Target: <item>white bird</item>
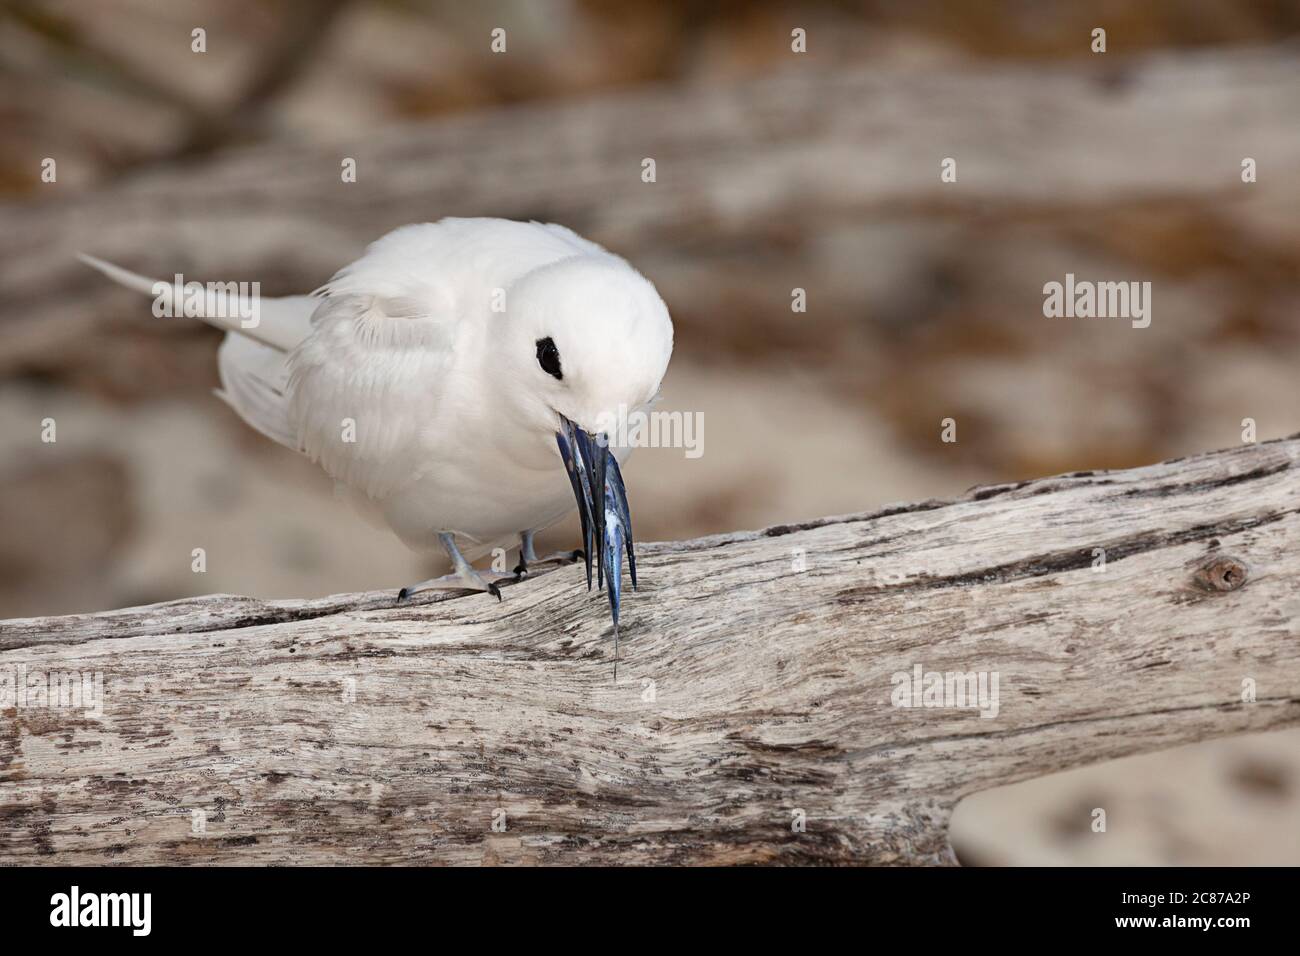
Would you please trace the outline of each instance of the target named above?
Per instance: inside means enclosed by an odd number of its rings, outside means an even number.
[[[582,519],[588,586],[594,553],[598,580],[608,577],[616,643],[623,548],[636,584],[630,520],[619,464],[626,451],[608,446],[606,428],[620,416],[644,408],[656,397],[670,358],[674,333],[667,308],[651,283],[620,257],[558,225],[487,218],[447,218],[438,222],[405,226],[382,237],[314,294],[241,302],[231,288],[207,293],[196,316],[227,333],[217,355],[223,398],[250,427],[308,456],[344,487],[364,510],[377,511],[404,543],[420,551],[444,550],[455,568],[451,574],[402,589],[399,599],[429,587],[485,590],[501,598],[495,582],[508,575],[476,570],[469,563],[494,548],[520,543],[519,577],[534,563],[533,534],[564,517],[576,502]],[[84,254],[81,259],[121,284],[154,295],[170,315],[181,313],[184,291]],[[257,305],[257,325],[242,320]]]

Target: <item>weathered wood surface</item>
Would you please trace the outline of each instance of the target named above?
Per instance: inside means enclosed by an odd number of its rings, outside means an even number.
[[[797,57],[780,75],[734,85],[632,92],[572,103],[533,105],[401,126],[330,144],[280,142],[229,151],[206,163],[154,169],[101,189],[73,195],[50,183],[36,201],[0,206],[1,368],[22,366],[99,322],[108,296],[107,285],[74,259],[86,250],[149,274],[223,280],[259,280],[267,294],[310,291],[359,254],[365,244],[398,225],[452,215],[494,215],[559,221],[650,268],[667,253],[712,261],[721,269],[763,245],[823,234],[845,224],[912,209],[1039,208],[1054,215],[1078,204],[1212,196],[1240,188],[1241,153],[1248,147],[1261,165],[1261,190],[1300,169],[1300,100],[1295,94],[1296,51],[1285,47],[1128,57],[1111,54],[1055,65],[997,65],[948,69],[828,73]],[[940,183],[938,165],[945,156],[958,159],[958,185]],[[657,162],[657,183],[642,183],[641,162],[648,156]],[[341,160],[357,161],[357,182],[341,182]]]
[[[574,566],[507,587],[503,603],[475,594],[394,607],[391,592],[302,601],[262,601],[216,596],[101,614],[5,621],[0,627],[0,671],[103,673],[103,715],[15,705],[0,711],[0,863],[953,863],[945,826],[956,800],[975,791],[1083,764],[1237,732],[1300,724],[1300,436],[1127,471],[1059,476],[859,515],[638,549],[642,590],[627,597],[617,681],[604,596],[587,593]],[[995,672],[1000,680],[996,717],[970,709],[895,707],[893,674],[924,671]]]

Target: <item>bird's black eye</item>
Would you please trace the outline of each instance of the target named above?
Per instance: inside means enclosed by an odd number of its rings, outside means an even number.
[[[538,363],[544,371],[559,380],[563,379],[559,352],[552,338],[548,337],[536,341],[536,352]]]

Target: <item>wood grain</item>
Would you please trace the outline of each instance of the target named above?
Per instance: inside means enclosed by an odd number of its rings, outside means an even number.
[[[1075,766],[1223,735],[1300,724],[1300,436],[1126,471],[1082,473],[972,490],[956,500],[922,502],[795,526],[638,547],[641,591],[626,594],[618,680],[604,595],[586,593],[580,568],[568,567],[507,587],[502,604],[483,595],[447,596],[396,607],[391,592],[264,602],[222,595],[98,614],[4,621],[0,626],[0,672],[103,674],[103,715],[5,702],[0,709],[0,863],[356,863],[379,864],[580,863],[954,863],[945,828],[956,800],[973,792]],[[896,677],[917,668],[998,676],[996,716],[961,707],[895,707]]]

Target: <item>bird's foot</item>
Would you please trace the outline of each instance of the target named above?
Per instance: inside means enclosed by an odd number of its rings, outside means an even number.
[[[397,598],[399,603],[422,591],[431,590],[465,590],[486,592],[494,596],[500,601],[502,597],[497,582],[503,580],[517,580],[515,575],[490,571],[478,571],[472,568],[467,568],[441,577],[427,580],[401,589]]]
[[[584,551],[580,549],[559,551],[540,558],[535,557],[527,558],[522,556],[520,562],[514,569],[515,580],[519,580],[527,576],[532,569],[549,565],[567,565],[584,559],[585,555]]]

